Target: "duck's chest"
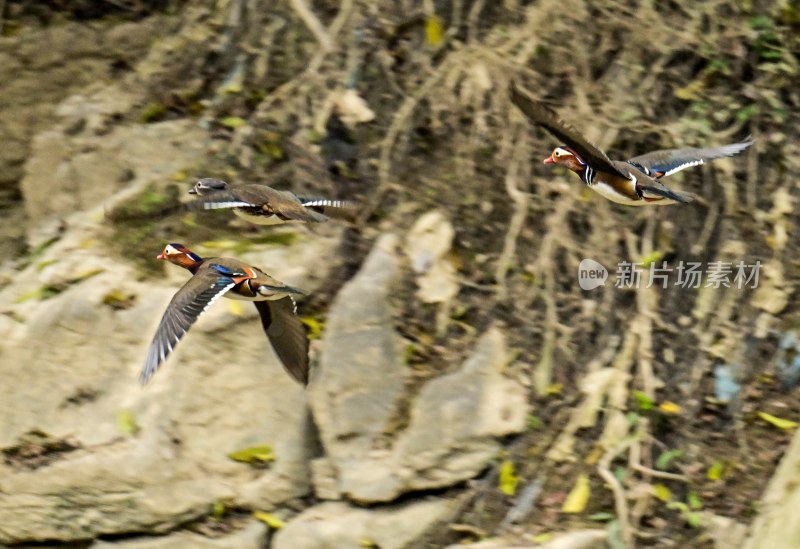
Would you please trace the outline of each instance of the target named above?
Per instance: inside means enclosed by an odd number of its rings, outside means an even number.
[[[581,174],[581,178],[587,186],[607,199],[620,204],[637,206],[647,204],[638,193],[636,187],[636,180],[623,177],[595,170],[587,166],[583,173]]]
[[[276,225],[286,223],[286,221],[275,214],[260,207],[238,207],[234,209],[234,214],[243,219],[251,223],[262,225]]]

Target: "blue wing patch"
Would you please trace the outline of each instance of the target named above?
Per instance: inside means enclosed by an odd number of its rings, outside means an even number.
[[[226,277],[248,276],[247,273],[242,272],[238,272],[221,265],[213,263],[209,265],[210,267]]]

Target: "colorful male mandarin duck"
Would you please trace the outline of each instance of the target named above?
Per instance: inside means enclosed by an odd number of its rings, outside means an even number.
[[[290,191],[273,189],[265,185],[251,184],[232,186],[221,180],[210,178],[206,178],[198,180],[189,193],[199,195],[199,199],[190,204],[190,207],[205,209],[232,209],[236,215],[253,223],[264,225],[274,225],[294,221],[315,223],[327,221],[328,217],[324,212],[326,208],[344,209],[355,207],[351,202],[341,200],[300,198]]]
[[[162,318],[148,352],[145,365],[140,375],[140,381],[144,384],[156,371],[201,314],[220,297],[253,301],[261,319],[261,324],[275,351],[288,373],[297,381],[305,386],[309,379],[308,342],[304,328],[296,313],[296,306],[292,295],[305,293],[300,290],[286,285],[258,269],[231,258],[202,258],[179,243],[170,243],[156,259],[167,260],[188,270],[194,275],[174,296]]]
[[[626,161],[613,161],[602,151],[593,145],[571,126],[558,119],[557,115],[547,107],[533,99],[527,91],[521,89],[512,81],[509,88],[511,100],[532,123],[539,125],[565,144],[554,149],[551,155],[544,160],[544,164],[560,164],[579,175],[582,181],[592,189],[613,202],[632,206],[673,204],[691,202],[696,196],[691,193],[671,190],[661,183],[661,179],[687,168],[704,164],[708,161],[738,154],[754,143],[749,139],[742,142],[713,148],[691,148],[660,150],[638,156]]]

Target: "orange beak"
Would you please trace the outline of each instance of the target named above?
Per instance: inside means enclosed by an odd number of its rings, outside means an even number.
[[[156,256],[156,259],[161,260],[165,260],[167,257],[165,253],[163,252]]]
[[[551,164],[555,163],[555,162],[552,155],[543,160],[543,164]]]

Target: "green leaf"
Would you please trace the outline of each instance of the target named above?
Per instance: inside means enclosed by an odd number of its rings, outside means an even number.
[[[695,492],[690,492],[687,496],[687,502],[690,509],[695,510],[699,510],[703,508],[702,502],[699,496]]]
[[[519,482],[519,478],[516,474],[514,465],[511,460],[504,460],[500,466],[499,481],[499,487],[500,491],[509,496],[513,496],[516,492],[517,487]]]
[[[261,511],[253,511],[253,517],[260,521],[264,523],[271,528],[276,530],[284,527],[286,523],[281,519],[270,513]]]
[[[154,122],[164,119],[167,113],[167,108],[164,104],[151,103],[144,107],[139,115],[139,122],[146,123]]]
[[[780,429],[787,430],[796,428],[798,425],[798,423],[794,421],[780,418],[764,412],[758,412],[758,417],[776,427]]]
[[[234,129],[241,127],[246,125],[246,121],[240,117],[231,116],[225,117],[218,122],[223,126]]]
[[[758,30],[763,30],[771,28],[773,23],[771,19],[767,16],[761,15],[754,18],[750,20],[750,24],[751,28]]]
[[[598,512],[600,513],[595,513],[589,516],[588,519],[593,521],[602,522],[607,522],[612,520],[616,517],[614,514],[607,512]]]
[[[743,122],[748,120],[754,116],[758,114],[759,109],[757,105],[753,104],[747,106],[740,109],[736,112],[736,116],[737,120]]]
[[[542,420],[537,416],[532,414],[529,414],[526,419],[526,423],[528,428],[534,430],[538,430],[543,428],[544,424]]]
[[[117,413],[117,425],[120,430],[121,431],[126,434],[136,434],[140,429],[135,419],[135,417],[132,411],[125,409],[127,410],[122,410]]]
[[[669,450],[660,454],[656,462],[656,468],[662,470],[666,470],[672,461],[683,456],[683,450],[674,449],[673,450]]]
[[[664,252],[656,250],[645,256],[641,258],[639,262],[642,263],[642,268],[649,268],[651,264],[656,262],[663,258]]]
[[[39,300],[46,300],[60,293],[63,290],[52,286],[46,285],[23,294],[14,299],[14,303],[21,303],[32,299]]]
[[[694,512],[690,512],[685,514],[684,513],[684,518],[689,526],[693,528],[699,528],[702,524],[702,514]]]
[[[226,512],[226,506],[224,502],[218,500],[214,502],[212,511],[213,517],[218,519],[223,517]]]
[[[51,259],[47,260],[44,260],[36,264],[36,269],[37,271],[41,271],[47,267],[58,262],[58,260],[56,259]]]
[[[135,299],[135,295],[130,295],[118,289],[113,289],[105,294],[102,299],[102,303],[116,310],[129,309],[134,303]]]
[[[264,444],[238,450],[228,454],[229,458],[235,461],[247,463],[265,463],[275,460],[271,446]]]
[[[654,401],[645,393],[641,391],[633,391],[633,396],[637,399],[640,410],[645,411],[651,410],[654,406]]]

